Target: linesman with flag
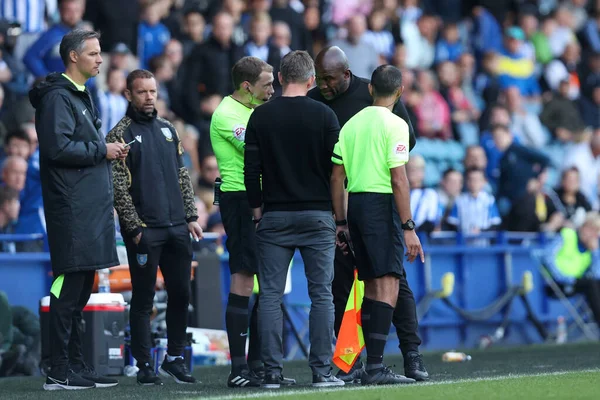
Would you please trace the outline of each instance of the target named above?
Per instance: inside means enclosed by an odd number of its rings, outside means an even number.
[[[332,155],[334,165],[331,178],[331,187],[333,206],[336,219],[336,234],[339,239],[341,233],[349,234],[354,249],[359,280],[364,281],[364,296],[361,312],[362,329],[367,351],[367,364],[361,378],[362,385],[410,383],[416,380],[395,373],[383,364],[383,355],[398,296],[399,280],[403,272],[404,246],[411,263],[418,255],[424,262],[424,255],[411,218],[409,185],[404,164],[409,160],[409,132],[407,123],[391,112],[403,92],[401,71],[391,65],[383,65],[374,70],[369,87],[374,104],[359,112],[344,125]],[[344,183],[348,177],[348,205],[346,211]],[[345,247],[338,239],[338,246]]]

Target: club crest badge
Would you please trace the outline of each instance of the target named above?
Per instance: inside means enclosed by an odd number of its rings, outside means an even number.
[[[148,259],[148,255],[146,254],[137,254],[136,258],[137,258],[138,265],[143,268],[146,264]]]
[[[173,139],[171,131],[169,128],[161,128],[161,130],[167,141],[172,141]]]
[[[142,143],[142,139],[141,135],[137,135],[136,137],[135,135],[135,140],[136,140],[140,143]]]

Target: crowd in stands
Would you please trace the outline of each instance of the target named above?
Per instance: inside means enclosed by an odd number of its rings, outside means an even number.
[[[346,53],[353,74],[368,79],[379,64],[392,63],[403,71],[404,91],[401,99],[407,107],[418,139],[408,167],[413,218],[422,233],[453,229],[467,234],[498,229],[554,232],[566,225],[580,226],[587,211],[599,208],[598,183],[600,168],[600,0],[138,0],[23,0],[0,2],[0,141],[1,183],[20,192],[20,212],[17,220],[0,228],[0,232],[43,233],[44,229],[34,112],[28,100],[29,87],[52,71],[64,71],[57,48],[63,35],[77,26],[101,31],[104,62],[99,75],[87,84],[101,115],[104,136],[125,114],[128,104],[123,94],[128,71],[143,67],[154,73],[159,86],[158,114],[173,122],[182,140],[187,164],[194,182],[201,225],[207,231],[224,233],[217,205],[213,205],[214,182],[219,173],[209,138],[210,117],[221,100],[232,92],[231,66],[244,55],[258,56],[273,66],[276,77],[281,59],[289,50],[306,50],[314,57],[324,46],[337,45]],[[16,250],[30,250],[40,245],[23,243]],[[282,92],[276,79],[276,96]]]

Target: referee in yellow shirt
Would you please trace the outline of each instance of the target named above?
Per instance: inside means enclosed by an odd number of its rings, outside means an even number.
[[[273,85],[273,67],[256,57],[243,57],[233,66],[231,75],[235,91],[229,96],[225,97],[216,109],[211,119],[210,132],[211,143],[216,157],[222,181],[220,197],[220,211],[225,231],[227,235],[226,245],[229,255],[229,264],[231,275],[231,282],[226,313],[226,326],[229,343],[232,369],[227,381],[228,387],[259,387],[262,380],[260,376],[264,371],[260,357],[260,346],[258,340],[256,311],[258,306],[257,300],[250,318],[248,361],[246,357],[246,339],[248,335],[249,321],[248,315],[249,299],[253,291],[254,277],[257,271],[257,260],[255,234],[255,226],[246,193],[244,181],[244,154],[246,125],[255,108],[269,100],[274,92]]]
[[[383,364],[383,355],[398,295],[399,279],[403,271],[404,246],[410,263],[418,256],[424,261],[424,254],[411,217],[409,184],[406,174],[405,165],[409,158],[409,131],[407,123],[391,112],[403,92],[401,71],[394,66],[382,65],[373,72],[369,88],[374,100],[373,105],[362,110],[349,120],[341,131],[331,159],[334,164],[331,179],[331,187],[338,237],[342,233],[349,235],[354,247],[359,279],[365,282],[365,293],[362,305],[362,325],[367,353],[367,364],[361,380],[362,385],[408,383],[416,381],[393,372]],[[344,182],[348,178],[348,204],[346,209]],[[345,245],[338,241],[339,246]]]

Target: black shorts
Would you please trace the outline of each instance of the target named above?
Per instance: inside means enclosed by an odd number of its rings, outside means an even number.
[[[403,272],[404,246],[400,218],[392,194],[368,193],[350,193],[348,201],[348,220],[350,235],[354,248],[359,279],[364,281],[391,275],[400,278]]]
[[[220,197],[220,211],[224,228],[227,236],[226,247],[229,253],[229,266],[231,274],[234,274],[243,271],[256,274],[257,270],[256,240],[255,237],[255,227],[252,216],[252,212],[249,205],[246,192],[221,192]]]

